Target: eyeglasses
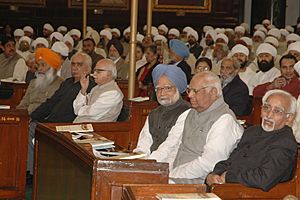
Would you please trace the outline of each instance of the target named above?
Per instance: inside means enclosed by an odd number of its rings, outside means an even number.
[[[196,66],[196,68],[195,69],[200,72],[206,71],[210,71],[210,68],[206,66],[205,67],[201,66]]]
[[[76,67],[82,67],[84,64],[84,62],[71,62],[71,66]]]
[[[288,113],[284,111],[284,109],[277,107],[271,108],[273,107],[269,104],[266,103],[262,105],[261,108],[263,112],[271,112],[271,110],[273,114],[279,116],[281,116],[285,114],[290,114],[292,113]]]
[[[204,87],[197,89],[192,88],[188,87],[186,91],[187,94],[191,94],[189,93],[194,92],[196,94],[200,92],[202,90],[210,87],[214,87],[212,86],[204,86]]]
[[[172,91],[172,89],[176,86],[167,86],[161,87],[157,86],[156,88],[155,86],[155,92],[163,92],[161,91],[167,92],[167,93]]]
[[[94,68],[96,69],[93,70],[94,74],[96,72],[98,74],[102,72],[108,71],[112,71],[111,70],[99,69]]]

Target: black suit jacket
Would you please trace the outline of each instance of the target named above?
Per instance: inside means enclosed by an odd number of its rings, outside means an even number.
[[[192,53],[195,57],[197,60],[199,56],[200,56],[203,49],[199,44],[200,43],[196,43],[195,45],[190,48],[189,49],[190,53]]]
[[[249,107],[250,107],[249,102],[250,102],[249,97],[249,93],[247,85],[240,79],[239,75],[236,75],[233,80],[229,83],[222,89],[224,100],[229,106],[232,111],[238,116],[244,115],[248,115],[250,110]]]
[[[188,63],[184,60],[183,60],[176,65],[181,68],[186,75],[187,81],[188,85],[192,77],[191,72],[191,68]]]

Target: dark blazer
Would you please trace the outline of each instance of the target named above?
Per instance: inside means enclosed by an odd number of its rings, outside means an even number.
[[[65,80],[60,86],[58,90],[54,93],[52,97],[46,100],[46,102],[42,103],[36,110],[31,113],[31,119],[41,122],[72,122],[76,118],[73,107],[73,102],[81,89],[80,81],[74,82],[74,77],[72,77]],[[93,79],[90,79],[89,85],[87,91],[88,92],[96,85]]]
[[[200,55],[201,55],[203,48],[198,44],[200,43],[196,43],[195,45],[189,48],[190,53],[192,53],[195,57],[197,60]]]
[[[246,115],[250,114],[250,107],[249,103],[250,101],[249,97],[249,93],[247,85],[240,79],[239,75],[236,75],[232,81],[225,86],[222,90],[224,101],[228,104],[230,108],[237,116]]]
[[[259,188],[263,189],[264,191],[268,191],[278,183],[288,181],[293,177],[297,157],[297,143],[290,127],[286,126],[278,130],[267,132],[263,130],[261,126],[253,126],[246,129],[236,149],[231,154],[228,159],[217,163],[214,168],[213,172],[220,175],[224,172],[227,171],[225,178],[227,183],[240,183],[250,187]]]
[[[192,77],[191,72],[191,68],[188,63],[184,60],[183,60],[176,65],[181,68],[186,75],[187,81],[188,85]]]

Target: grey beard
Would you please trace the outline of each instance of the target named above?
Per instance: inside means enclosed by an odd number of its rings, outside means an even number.
[[[56,77],[57,75],[53,68],[50,68],[45,74],[41,74],[37,73],[36,76],[37,77],[35,83],[35,89],[44,90],[51,84]]]

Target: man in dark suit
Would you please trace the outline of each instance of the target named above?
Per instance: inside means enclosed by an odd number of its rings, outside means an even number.
[[[224,58],[221,64],[220,77],[222,85],[222,91],[224,99],[224,100],[229,106],[232,111],[238,116],[245,115],[249,114],[249,93],[247,85],[241,80],[238,74],[240,66],[239,62],[231,58]]]
[[[185,74],[187,79],[188,85],[191,79],[191,68],[187,62],[184,60],[187,59],[189,56],[189,50],[187,46],[181,41],[177,39],[173,39],[169,41],[170,54],[170,58],[172,63],[177,66],[180,67]]]
[[[259,188],[265,191],[269,191],[273,187],[280,182],[284,182],[289,180],[294,176],[294,172],[297,155],[297,144],[292,129],[287,125],[292,123],[297,109],[296,100],[292,95],[285,91],[276,89],[268,91],[264,96],[262,100],[261,114],[262,120],[261,125],[253,126],[246,129],[236,149],[234,149],[228,159],[218,162],[215,166],[213,172],[206,177],[206,182],[209,186],[214,183],[240,183],[249,187]]]

